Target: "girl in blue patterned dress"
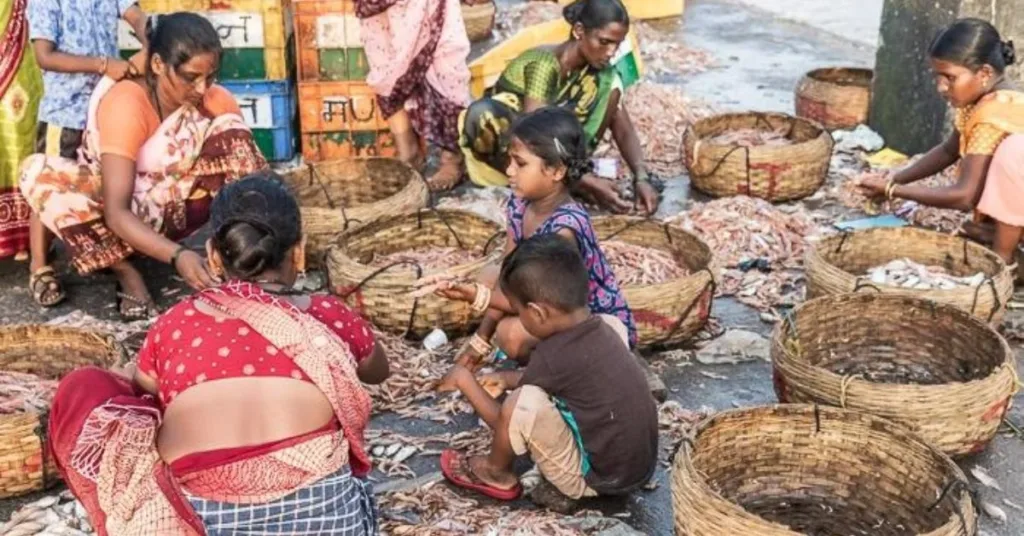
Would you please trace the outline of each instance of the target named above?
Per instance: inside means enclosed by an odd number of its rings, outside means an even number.
[[[556,107],[546,107],[521,117],[513,126],[510,133],[508,178],[513,195],[507,206],[508,236],[505,250],[507,255],[522,240],[538,233],[554,233],[576,244],[589,272],[589,305],[593,313],[599,315],[616,329],[627,332],[630,348],[636,347],[637,337],[633,317],[607,260],[600,248],[588,212],[570,196],[573,187],[591,168],[585,134],[576,117],[569,111]],[[475,364],[491,353],[491,338],[504,354],[523,363],[538,341],[525,330],[517,317],[511,316],[512,308],[495,283],[497,279],[495,270],[487,270],[481,277],[481,283],[451,285],[438,291],[439,296],[471,302],[478,311],[487,310],[483,322],[457,360],[464,364]]]

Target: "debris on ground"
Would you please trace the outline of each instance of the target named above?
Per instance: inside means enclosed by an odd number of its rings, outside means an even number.
[[[998,482],[985,471],[985,469],[977,465],[975,465],[970,471],[972,476],[985,486],[1002,492],[1002,489]]]
[[[28,412],[46,412],[49,408],[57,388],[58,381],[45,379],[33,374],[14,372],[0,371],[0,415]]]
[[[717,292],[722,296],[734,296],[741,302],[765,312],[779,305],[792,305],[802,300],[804,275],[803,270],[803,258],[808,246],[806,241],[819,231],[811,216],[802,210],[794,210],[788,213],[764,200],[747,196],[733,196],[695,205],[689,210],[670,218],[669,221],[679,222],[686,229],[699,235],[715,253],[714,262],[721,275]],[[743,270],[740,265],[752,263],[759,269]],[[759,267],[767,265],[767,271]]]
[[[753,332],[737,329],[729,329],[722,336],[706,344],[695,352],[695,357],[698,362],[709,365],[732,364],[755,360],[770,361],[770,343],[765,337]]]
[[[920,290],[950,290],[962,287],[974,288],[979,286],[985,281],[986,277],[982,271],[971,276],[961,277],[950,274],[948,270],[940,266],[926,266],[913,261],[908,258],[894,260],[886,264],[873,267],[867,270],[866,275],[872,284]]]
[[[649,286],[685,277],[689,272],[680,265],[671,253],[660,249],[646,247],[612,239],[601,242],[600,246],[612,269],[620,286]]]
[[[464,210],[499,223],[503,229],[507,225],[505,215],[510,194],[508,188],[498,187],[490,187],[480,188],[472,187],[456,195],[447,196],[437,201],[436,209]]]
[[[509,5],[502,3],[498,5],[493,32],[493,39],[497,42],[505,41],[523,29],[531,26],[563,18],[563,6],[553,2],[539,2],[534,1]]]
[[[146,334],[154,322],[155,318],[126,322],[101,320],[81,310],[75,310],[67,314],[48,321],[47,325],[73,328],[112,335],[116,341],[124,345],[130,356],[134,356],[144,341]]]
[[[683,440],[690,435],[694,427],[709,415],[711,411],[695,411],[684,408],[679,402],[670,400],[663,403],[659,406],[658,411],[661,458],[663,464],[669,466]]]
[[[471,412],[471,407],[455,393],[438,393],[434,388],[451,367],[460,342],[450,343],[435,351],[430,351],[400,337],[375,330],[375,336],[388,355],[391,373],[387,380],[379,385],[366,386],[372,397],[374,412],[393,412],[406,418],[416,418],[449,424],[455,414]]]
[[[720,145],[744,147],[775,146],[792,145],[793,141],[782,131],[748,128],[728,131],[708,139],[706,142]]]
[[[832,132],[832,136],[835,142],[835,151],[849,153],[865,152],[872,153],[881,150],[884,146],[884,139],[868,126],[862,124],[851,130],[840,130]]]
[[[634,25],[640,46],[640,55],[649,76],[654,75],[688,75],[701,73],[715,67],[718,63],[716,58],[706,50],[688,47],[681,43],[675,33],[668,33],[660,30],[648,22],[641,21]]]
[[[39,534],[45,534],[75,536],[90,534],[94,532],[89,522],[85,509],[73,496],[69,491],[65,491],[58,495],[47,496],[23,506],[13,514],[8,522],[0,527],[0,534],[7,536],[29,536]]]

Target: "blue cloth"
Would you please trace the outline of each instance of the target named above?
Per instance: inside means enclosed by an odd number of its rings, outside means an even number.
[[[129,8],[137,4],[138,0],[29,0],[27,11],[30,39],[54,42],[56,51],[82,56],[118,58],[117,35],[118,20]],[[77,73],[61,73],[44,71],[43,77],[45,92],[39,108],[39,121],[60,127],[83,130],[86,125],[89,99],[101,76],[97,74]]]
[[[583,440],[577,421],[566,403],[561,398],[551,396],[556,408],[569,428],[574,438],[576,444],[581,454],[581,473],[585,478],[591,470],[591,464],[589,455],[584,447]]]

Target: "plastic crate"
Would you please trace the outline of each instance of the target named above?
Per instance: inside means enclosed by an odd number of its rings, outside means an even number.
[[[354,12],[355,8],[352,0],[295,0],[293,5],[298,75],[299,82],[328,81],[364,81],[369,71],[369,66],[360,35],[360,23]]]
[[[623,0],[623,3],[627,10],[631,19],[638,20],[655,19],[682,16],[685,5],[685,0]],[[565,5],[570,3],[574,0],[559,0],[560,4]]]
[[[526,51],[541,46],[553,46],[563,42],[569,37],[571,26],[563,20],[555,20],[524,28],[470,63],[471,80],[470,87],[473,98],[480,98],[486,89],[495,84],[510,61]],[[612,61],[622,77],[624,85],[628,87],[639,81],[643,73],[643,64],[639,52],[639,43],[634,29],[630,29],[627,39],[623,42]]]
[[[293,55],[291,50],[292,22],[290,14],[291,4],[286,0],[141,0],[141,7],[149,14],[156,14],[189,11],[197,12],[211,20],[220,35],[224,49],[219,75],[222,80],[270,79],[277,80],[290,78],[292,73]],[[141,44],[127,23],[119,20],[118,44],[122,57],[128,58],[141,48]]]
[[[233,94],[239,105],[246,123],[251,128],[255,141],[268,161],[287,161],[292,159],[296,152],[295,122],[297,113],[296,96],[293,84],[289,79],[279,81],[225,81],[221,84]]]
[[[396,154],[394,141],[389,131],[387,121],[380,112],[375,93],[363,82],[322,82],[302,83],[298,84],[298,95],[303,158],[308,161],[319,161],[338,158],[392,156]]]

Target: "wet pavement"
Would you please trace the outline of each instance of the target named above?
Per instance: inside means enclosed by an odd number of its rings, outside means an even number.
[[[724,110],[792,110],[792,91],[800,76],[813,68],[834,65],[872,65],[877,27],[872,31],[872,10],[879,1],[839,0],[837,9],[825,11],[819,2],[796,2],[808,9],[783,19],[777,14],[793,12],[786,0],[698,0],[689,2],[683,21],[659,21],[659,27],[672,28],[684,43],[710,51],[718,58],[719,68],[677,80],[690,96],[710,101]],[[775,402],[768,363],[754,362],[744,364],[709,366],[697,364],[669,367],[662,376],[669,389],[669,398],[691,409],[724,409]],[[65,262],[57,261],[70,295],[68,303],[51,310],[41,310],[33,304],[26,286],[27,264],[0,260],[0,323],[41,322],[80,308],[101,319],[115,319],[113,277],[102,275],[84,278],[69,273]],[[980,534],[988,536],[1024,536],[1024,512],[1003,503],[1004,499],[1024,506],[1024,438],[1001,434],[984,454],[961,462],[965,470],[979,464],[1002,485],[1002,493],[984,488],[982,498],[1004,509],[1009,521],[1004,525],[983,516]],[[615,501],[603,501],[596,505],[609,514],[613,514],[647,535],[672,534],[672,507],[668,474],[661,466],[656,476],[658,488]],[[478,426],[476,417],[462,414],[451,426],[406,420],[388,415],[374,417],[372,428],[392,428],[412,436],[466,430]],[[772,326],[761,322],[756,311],[731,300],[716,300],[713,312],[725,327],[741,328],[768,335]],[[147,261],[143,266],[161,307],[169,306],[175,297],[162,296],[163,291],[182,287],[168,267]],[[669,180],[661,215],[674,214],[686,206],[690,191],[685,179]],[[410,465],[420,476],[437,470],[436,458],[418,456]],[[1024,425],[1024,397],[1018,396],[1008,418]],[[6,519],[10,511],[24,501],[0,501],[0,520]],[[848,28],[841,23],[843,16],[849,21]]]

